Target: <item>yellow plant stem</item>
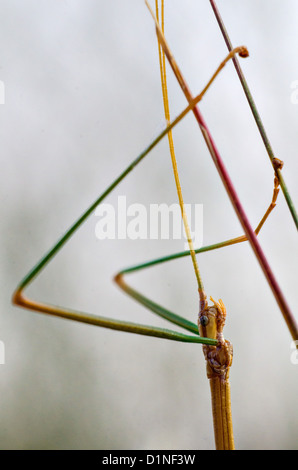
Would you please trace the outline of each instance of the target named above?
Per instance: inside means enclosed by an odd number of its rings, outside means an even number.
[[[197,261],[195,251],[188,221],[185,209],[182,192],[179,176],[172,131],[169,131],[168,136],[169,145],[172,164],[175,181],[181,213],[191,257],[194,270],[197,281],[201,304],[204,308],[206,297],[202,280]],[[158,39],[158,43],[159,57],[161,80],[165,117],[168,125],[171,123],[170,116],[168,93],[167,85],[166,66],[165,54],[161,46],[159,38]],[[161,28],[164,33],[164,0],[161,0]],[[155,1],[156,9],[156,13],[157,21],[159,21],[159,7],[158,0]]]

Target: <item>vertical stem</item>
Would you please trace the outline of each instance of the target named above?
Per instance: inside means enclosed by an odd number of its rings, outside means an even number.
[[[235,450],[232,423],[231,403],[230,396],[230,384],[228,379],[217,376],[209,379],[210,384],[213,418],[214,434],[216,450]]]
[[[200,310],[204,310],[206,303],[206,296],[202,279],[198,265],[192,239],[189,225],[185,209],[182,192],[178,170],[177,162],[175,153],[173,136],[172,131],[169,131],[168,136],[169,145],[172,164],[176,187],[182,218],[189,247],[192,262],[197,282],[200,301]],[[158,39],[158,47],[160,68],[161,82],[165,117],[169,126],[170,122],[170,114],[167,83],[166,64],[165,54]],[[161,29],[164,33],[164,0],[161,0]],[[155,0],[157,22],[159,23],[159,1]]]

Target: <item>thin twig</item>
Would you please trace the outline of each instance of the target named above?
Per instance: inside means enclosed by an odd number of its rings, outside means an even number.
[[[233,62],[243,88],[256,123],[263,141],[269,157],[281,187],[285,198],[297,229],[298,229],[298,216],[294,205],[281,172],[281,168],[276,168],[274,163],[275,159],[274,153],[260,116],[244,75],[238,60],[236,56],[233,57]],[[229,51],[233,50],[232,44],[224,24],[218,9],[214,0],[210,0],[210,3],[216,17],[219,26]]]

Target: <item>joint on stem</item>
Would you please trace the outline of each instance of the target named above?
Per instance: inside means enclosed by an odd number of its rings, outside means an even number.
[[[207,369],[207,375],[209,379],[215,377],[220,377],[224,379],[228,378],[233,356],[233,348],[231,343],[224,339],[223,333],[226,317],[226,309],[222,300],[220,299],[217,303],[211,296],[210,298],[214,305],[210,306],[206,303],[205,309],[200,311],[198,324],[199,328],[200,336],[205,337],[209,337],[217,340],[218,342],[217,346],[213,346],[203,345],[203,351],[205,356]]]
[[[282,169],[284,165],[284,162],[281,160],[275,157],[272,159],[272,163],[275,171],[279,170],[283,170]]]
[[[24,291],[20,288],[17,288],[12,297],[12,304],[18,306],[24,306],[26,302],[22,292]]]

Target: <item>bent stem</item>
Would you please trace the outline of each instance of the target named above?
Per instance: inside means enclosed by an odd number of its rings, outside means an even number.
[[[23,293],[23,289],[17,289],[14,294],[13,299],[14,304],[26,309],[66,319],[101,327],[124,332],[170,340],[182,342],[208,344],[213,345],[217,343],[214,339],[202,338],[198,335],[198,332],[192,331],[197,334],[195,337],[167,329],[149,326],[131,322],[121,321],[117,319],[109,318],[103,316],[93,315],[86,312],[81,312],[52,305],[42,303],[26,298]]]

